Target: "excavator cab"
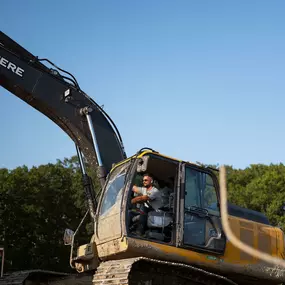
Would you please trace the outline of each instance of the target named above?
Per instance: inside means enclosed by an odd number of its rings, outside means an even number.
[[[216,178],[211,172],[201,168],[196,165],[192,165],[179,162],[173,159],[164,157],[156,153],[148,153],[139,158],[127,199],[128,201],[126,212],[126,230],[128,235],[174,246],[196,247],[202,250],[211,251],[222,253],[225,246],[225,236],[222,235],[219,209],[217,208],[218,202],[218,191]],[[154,185],[161,193],[160,198],[163,206],[156,210],[151,208],[147,213],[141,211],[141,204],[132,205],[128,202],[136,195],[132,190],[132,185],[142,186],[142,179],[144,173],[151,173],[154,177]],[[134,229],[139,221],[139,215],[147,215],[147,229],[143,236],[136,235],[136,231]],[[181,225],[181,229],[179,233],[177,225]]]
[[[115,166],[107,178],[106,185],[98,205],[95,228],[96,244],[108,243],[117,239],[127,238],[166,245],[172,247],[195,248],[200,251],[210,252],[220,254],[224,252],[226,241],[225,236],[222,232],[218,200],[218,185],[216,177],[211,171],[194,164],[179,161],[162,155],[153,151],[145,151]],[[153,184],[160,192],[159,198],[162,206],[158,209],[154,209],[147,203],[143,206],[149,208],[147,213],[143,210],[142,203],[132,204],[131,201],[136,195],[132,189],[134,185],[142,187],[142,178],[145,173],[151,173],[154,178]],[[145,215],[146,229],[142,235],[137,234],[136,230],[141,220],[140,215]],[[152,253],[144,253],[152,258]],[[120,254],[119,250],[113,254]],[[128,251],[125,247],[122,251]]]

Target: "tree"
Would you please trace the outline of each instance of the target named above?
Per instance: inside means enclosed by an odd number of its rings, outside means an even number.
[[[228,197],[231,202],[240,206],[259,211],[265,214],[273,225],[280,225],[285,231],[285,221],[283,213],[281,209],[285,201],[285,167],[283,164],[275,165],[272,164],[267,166],[260,164],[253,165],[243,170],[237,170],[230,167],[227,168],[228,174],[228,190],[229,194]]]
[[[5,248],[6,253],[5,264],[5,270],[15,270],[37,268],[65,271],[70,269],[69,264],[69,252],[70,248],[63,245],[63,235],[65,228],[76,229],[84,214],[87,210],[85,200],[84,191],[82,186],[81,175],[78,163],[74,156],[70,159],[58,160],[56,164],[51,164],[43,165],[29,169],[25,166],[16,168],[15,170],[0,169],[0,184],[1,204],[0,213],[2,228],[0,239]],[[90,219],[87,219],[78,236],[77,241],[82,244],[89,242],[92,231],[90,227]]]

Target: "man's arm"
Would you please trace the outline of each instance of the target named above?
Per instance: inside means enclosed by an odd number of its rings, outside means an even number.
[[[144,196],[139,196],[132,199],[131,202],[133,204],[139,203],[143,203],[151,199],[149,197],[148,195],[142,195]]]
[[[161,198],[160,191],[158,189],[154,188],[153,188],[150,194],[146,195],[139,196],[132,199],[131,202],[132,204],[139,203],[143,203],[150,200],[160,199]]]

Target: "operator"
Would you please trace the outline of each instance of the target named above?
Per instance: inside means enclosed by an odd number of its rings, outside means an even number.
[[[137,229],[137,234],[139,235],[143,235],[146,229],[147,223],[147,215],[149,211],[154,210],[159,210],[163,205],[162,197],[161,193],[157,188],[153,186],[153,176],[149,174],[144,174],[143,177],[143,187],[138,187],[134,185],[132,190],[137,194],[138,194],[138,196],[132,199],[130,203],[134,204],[138,203],[143,205],[142,210],[145,213],[140,215],[139,220],[139,225]]]

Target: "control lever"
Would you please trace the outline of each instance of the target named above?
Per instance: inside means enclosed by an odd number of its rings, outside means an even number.
[[[184,209],[187,211],[193,214],[195,214],[199,216],[201,218],[205,218],[209,216],[208,210],[206,209],[195,206],[189,206],[191,207]]]

